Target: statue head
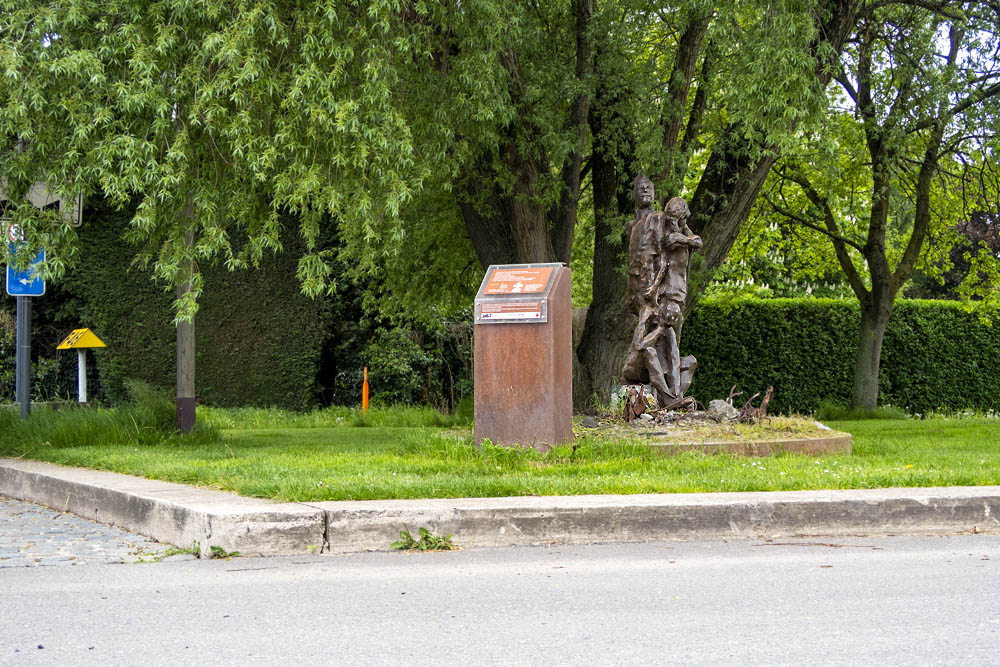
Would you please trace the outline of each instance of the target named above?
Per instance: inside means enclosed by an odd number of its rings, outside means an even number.
[[[661,315],[663,322],[666,326],[672,326],[683,321],[680,305],[674,302],[667,302],[663,308]]]
[[[679,197],[674,197],[668,201],[664,209],[664,213],[672,220],[677,221],[679,226],[684,224],[690,216],[690,210],[685,200]]]
[[[634,181],[633,190],[633,194],[634,200],[638,209],[646,209],[653,205],[654,197],[654,187],[651,181],[641,171]]]

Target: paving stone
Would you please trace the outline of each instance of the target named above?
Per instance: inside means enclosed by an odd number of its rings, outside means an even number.
[[[1,567],[60,566],[99,562],[133,562],[143,557],[154,558],[168,546],[140,535],[128,533],[117,528],[91,521],[66,513],[0,496],[0,563]]]

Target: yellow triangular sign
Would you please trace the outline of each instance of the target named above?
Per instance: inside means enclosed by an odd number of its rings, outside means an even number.
[[[106,347],[105,343],[95,334],[87,328],[73,330],[57,347],[58,350],[69,349],[92,348],[102,348]]]

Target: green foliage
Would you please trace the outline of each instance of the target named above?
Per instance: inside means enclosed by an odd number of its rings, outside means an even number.
[[[0,409],[0,442],[4,443],[4,455],[34,457],[41,449],[85,447],[96,443],[117,447],[124,445],[148,447],[168,442],[184,442],[218,445],[220,432],[211,426],[199,425],[189,434],[182,436],[176,433],[174,421],[175,415],[173,402],[166,393],[138,382],[129,382],[128,386],[132,400],[113,409],[77,407],[73,402],[59,408],[46,406],[34,408],[28,420],[21,421],[16,411],[11,409]]]
[[[390,548],[396,550],[439,551],[453,550],[456,547],[451,543],[452,534],[441,536],[434,535],[425,528],[419,527],[419,538],[414,538],[404,523],[404,529],[400,531],[400,537],[401,539],[390,544]]]
[[[377,378],[376,389],[372,393],[373,402],[386,404],[399,403],[418,403],[422,402],[418,393],[425,377],[437,373],[441,361],[429,355],[413,341],[405,330],[396,328],[389,330],[379,330],[371,344],[367,346],[364,354],[369,364],[369,374],[370,382]]]
[[[700,361],[690,393],[704,403],[716,398],[725,398],[733,385],[745,393],[735,403],[773,384],[776,390],[769,411],[780,413],[812,413],[826,400],[848,404],[851,394],[859,328],[859,308],[853,301],[824,299],[786,299],[756,300],[739,298],[728,300],[703,300],[685,324],[682,340],[682,354],[694,354]],[[1000,333],[954,302],[899,300],[884,339],[880,377],[881,402],[919,414],[942,408],[992,410],[1000,409]]]
[[[48,402],[76,398],[76,355],[73,353],[72,368],[62,363],[58,356],[40,355],[30,365],[31,401],[36,402]],[[16,397],[16,317],[13,310],[9,312],[0,304],[0,403],[13,402]]]
[[[242,555],[239,551],[229,552],[225,551],[222,547],[212,545],[209,547],[210,551],[210,559],[219,559],[228,560],[232,558],[241,556]]]
[[[969,312],[956,302],[915,301],[899,301],[886,335],[883,349],[884,369],[880,376],[885,378],[887,403],[903,407],[912,412],[927,413],[935,409],[973,409],[995,411],[1000,407],[1000,327],[985,325],[975,312]]]
[[[0,307],[0,402],[12,402],[15,397],[16,375],[16,323],[15,316]]]
[[[836,87],[830,91],[825,123],[788,147],[772,174],[761,205],[782,229],[781,245],[794,247],[796,252],[778,254],[793,272],[797,259],[817,273],[834,261],[862,307],[860,347],[871,352],[858,357],[852,405],[874,410],[878,398],[879,356],[884,328],[892,316],[891,305],[899,291],[920,268],[926,277],[936,277],[950,265],[949,249],[957,243],[956,223],[973,215],[995,212],[997,197],[995,165],[990,144],[995,141],[1000,103],[1000,72],[996,67],[994,38],[998,18],[994,9],[978,2],[964,5],[962,11],[944,12],[928,7],[890,3],[861,18],[841,60]],[[975,297],[996,310],[995,284],[981,282],[1000,271],[1000,257],[982,252],[958,292],[967,298]],[[907,405],[924,404],[921,398],[906,396]]]
[[[454,410],[462,399],[472,395],[472,330],[471,317],[466,309],[461,320],[448,318],[429,325],[418,322],[380,326],[370,320],[342,325],[330,363],[336,367],[332,379],[328,370],[324,374],[328,390],[324,398],[331,403],[345,405],[359,405],[365,367],[367,367],[372,403],[382,405],[405,404],[434,406],[442,411]]]
[[[257,271],[228,271],[224,267],[208,265],[202,268],[205,284],[197,326],[197,397],[216,405],[272,405],[303,410],[314,406],[319,398],[318,371],[324,346],[331,334],[331,319],[337,314],[336,302],[325,298],[311,299],[300,294],[295,278],[296,250],[302,244],[287,231],[279,235],[287,251],[263,258]],[[109,347],[88,354],[91,381],[88,394],[91,399],[113,404],[127,400],[126,379],[137,379],[156,386],[173,387],[175,379],[175,334],[170,296],[147,274],[130,263],[134,250],[121,238],[128,226],[128,214],[97,206],[85,209],[86,227],[79,244],[80,264],[60,280],[52,282],[44,299],[35,299],[33,318],[35,329],[56,334],[35,335],[34,350],[43,358],[68,331],[83,326],[93,329]],[[76,353],[71,351],[54,353],[60,359],[58,391],[50,389],[52,383],[32,382],[49,395],[75,395]],[[4,354],[5,327],[0,325],[0,373],[13,372],[13,354]]]
[[[244,271],[209,265],[202,268],[205,285],[196,326],[197,348],[197,396],[207,403],[222,406],[272,406],[303,411],[327,403],[359,404],[364,366],[369,366],[373,400],[385,404],[404,403],[432,405],[447,411],[472,392],[471,347],[472,330],[467,307],[455,317],[426,322],[365,318],[361,290],[349,283],[344,267],[338,267],[340,290],[336,296],[311,299],[300,294],[295,276],[296,253],[302,246],[289,230],[280,232],[284,252],[263,258],[257,270]],[[114,404],[126,400],[125,379],[134,378],[161,387],[174,386],[175,339],[170,296],[130,261],[133,250],[121,237],[128,225],[128,214],[96,206],[86,209],[86,233],[80,241],[81,264],[51,285],[45,298],[34,302],[34,348],[46,382],[33,381],[33,387],[47,398],[76,396],[76,353],[55,352],[58,369],[46,354],[69,330],[82,326],[93,328],[109,347],[89,354],[89,399]],[[14,351],[12,314],[0,307],[0,396],[13,395]]]
[[[301,288],[311,296],[324,292],[335,256],[317,243],[323,225],[335,220],[361,270],[375,271],[381,259],[380,242],[401,237],[400,215],[427,179],[450,173],[452,156],[463,151],[459,140],[477,137],[479,126],[495,117],[505,98],[499,53],[515,25],[507,4],[489,0],[435,1],[404,5],[397,2],[256,3],[251,1],[180,3],[169,0],[59,0],[49,3],[0,3],[0,125],[0,168],[14,203],[12,214],[27,229],[30,249],[45,246],[51,253],[43,272],[59,277],[77,257],[78,235],[52,213],[39,213],[21,202],[29,185],[43,180],[62,193],[106,196],[118,206],[138,205],[130,215],[127,237],[139,246],[139,260],[169,285],[180,284],[186,262],[219,259],[230,269],[257,265],[265,253],[281,248],[281,213],[294,213],[304,245],[296,257]],[[204,281],[196,274],[193,293],[176,304],[182,318],[192,317]],[[25,140],[17,151],[15,136]]]

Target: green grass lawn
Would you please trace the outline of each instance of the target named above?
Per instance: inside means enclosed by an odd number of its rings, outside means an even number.
[[[412,411],[372,411],[362,423],[356,412],[331,410],[297,417],[274,411],[219,411],[202,411],[209,428],[193,436],[170,436],[151,444],[149,439],[129,441],[127,435],[102,444],[98,430],[87,431],[86,442],[72,435],[73,428],[52,426],[60,419],[56,413],[34,416],[32,429],[19,431],[16,421],[0,422],[0,435],[13,434],[0,442],[0,454],[119,472],[234,491],[243,495],[295,501],[358,499],[700,492],[1000,484],[1000,419],[877,420],[829,422],[830,427],[854,435],[853,454],[816,457],[797,455],[757,458],[689,453],[677,456],[660,455],[635,442],[615,441],[587,434],[576,439],[577,449],[565,447],[548,454],[489,446],[474,448],[467,427],[448,426],[448,419]],[[445,426],[419,426],[438,421]],[[147,427],[135,426],[137,435]]]

